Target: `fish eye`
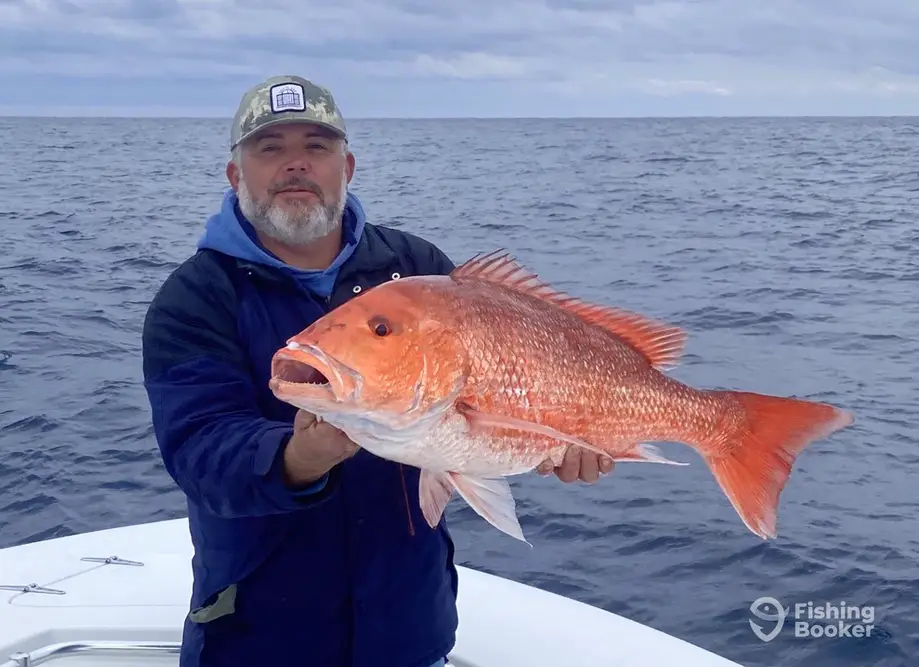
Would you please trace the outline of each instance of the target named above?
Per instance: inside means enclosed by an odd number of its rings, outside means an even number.
[[[374,317],[368,323],[374,334],[379,337],[384,337],[390,334],[392,331],[390,324],[384,317]]]

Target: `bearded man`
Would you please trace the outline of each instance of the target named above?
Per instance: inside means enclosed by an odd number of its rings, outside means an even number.
[[[300,76],[269,77],[243,95],[230,132],[229,189],[219,211],[208,220],[196,252],[170,274],[150,304],[143,328],[143,371],[157,441],[166,469],[186,497],[193,556],[190,609],[184,623],[181,667],[317,665],[324,667],[431,667],[443,665],[455,642],[457,581],[453,544],[444,519],[433,529],[426,524],[418,503],[419,470],[378,458],[359,448],[337,429],[276,399],[269,389],[271,357],[295,334],[347,299],[384,281],[413,275],[450,273],[454,263],[436,246],[414,235],[368,222],[359,199],[347,190],[356,167],[343,118],[330,92]],[[574,449],[556,474],[564,481],[594,481],[611,463]]]

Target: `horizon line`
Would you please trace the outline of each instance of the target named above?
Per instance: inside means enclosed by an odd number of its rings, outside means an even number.
[[[519,121],[548,120],[681,120],[716,119],[886,119],[890,118],[919,119],[919,112],[915,113],[840,114],[824,113],[750,114],[701,114],[597,115],[571,116],[513,116],[509,115],[429,116],[349,116],[345,122],[358,121],[426,121],[430,120],[451,121],[478,120],[515,120]],[[140,114],[96,114],[50,113],[38,114],[16,113],[0,113],[0,119],[56,119],[71,120],[75,119],[160,120],[208,120],[231,121],[233,115],[185,114],[150,115]]]

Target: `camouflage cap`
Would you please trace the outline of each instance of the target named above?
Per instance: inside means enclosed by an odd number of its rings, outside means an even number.
[[[276,76],[267,79],[246,91],[241,100],[231,128],[230,146],[231,150],[247,138],[265,127],[282,123],[297,122],[309,122],[327,127],[343,138],[347,137],[345,122],[329,90],[300,76]]]

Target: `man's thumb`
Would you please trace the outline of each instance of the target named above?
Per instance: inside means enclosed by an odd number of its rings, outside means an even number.
[[[319,421],[316,415],[310,412],[301,409],[295,414],[294,426],[295,430],[304,430],[314,425]]]

